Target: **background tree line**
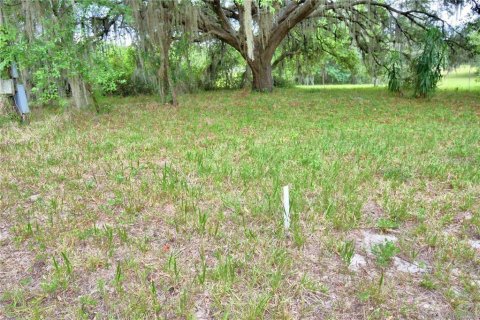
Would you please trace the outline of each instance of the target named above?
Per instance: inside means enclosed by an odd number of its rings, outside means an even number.
[[[38,104],[68,105],[69,100],[77,107],[98,105],[96,97],[106,95],[158,94],[163,102],[176,103],[177,94],[199,90],[249,87],[261,91],[271,91],[274,86],[278,87],[299,84],[358,83],[387,83],[390,90],[396,92],[412,91],[415,96],[425,97],[434,90],[443,70],[467,62],[472,62],[480,49],[479,20],[474,18],[460,29],[452,27],[442,19],[463,6],[470,6],[473,17],[479,17],[479,4],[475,1],[433,1],[405,0],[401,1],[345,0],[330,1],[316,0],[33,0],[0,0],[0,68],[3,78],[8,77],[8,69],[13,61],[17,62],[31,99]]]

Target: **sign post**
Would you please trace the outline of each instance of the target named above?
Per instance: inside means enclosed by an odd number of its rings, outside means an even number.
[[[10,69],[10,79],[0,79],[0,95],[6,95],[12,98],[17,111],[21,117],[22,123],[26,120],[28,115],[30,112],[26,91],[24,85],[18,83],[19,73],[15,62],[12,62]],[[0,32],[3,32],[2,28],[5,22],[4,20],[3,9],[4,1],[0,0]]]

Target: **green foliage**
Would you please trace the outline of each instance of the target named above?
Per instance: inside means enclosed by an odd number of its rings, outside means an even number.
[[[15,60],[15,56],[19,54],[22,50],[23,45],[18,45],[14,46],[12,45],[17,37],[17,33],[15,29],[6,25],[2,25],[4,26],[0,26],[0,55],[1,59],[0,64],[0,75],[7,77],[5,73],[7,67]]]
[[[74,19],[69,15],[64,15],[61,29],[52,21],[44,20],[44,32],[41,37],[37,37],[30,42],[27,49],[29,53],[22,61],[25,67],[34,69],[33,78],[34,88],[32,91],[37,94],[37,98],[42,103],[47,103],[62,96],[58,89],[57,82],[61,81],[67,73],[72,73],[77,74],[81,72],[83,60],[77,58],[79,48],[73,43],[73,33]]]
[[[396,229],[399,227],[399,223],[397,221],[390,219],[380,218],[377,222],[377,227],[382,230],[392,229]]]
[[[290,79],[281,77],[282,76],[276,76],[276,74],[273,78],[274,82],[274,86],[278,88],[291,88],[295,86],[295,82]]]
[[[434,92],[437,86],[438,81],[440,80],[442,76],[441,71],[445,61],[446,46],[441,33],[438,29],[432,28],[426,32],[424,40],[422,53],[413,61],[413,83],[414,95],[417,97],[426,97]]]
[[[124,6],[108,0],[103,1],[81,0],[74,3],[68,2],[60,2],[57,6],[50,2],[32,2],[27,5],[34,7],[28,14],[35,15],[33,24],[30,29],[42,31],[38,32],[29,31],[23,20],[29,18],[23,15],[13,6],[4,7],[8,12],[9,17],[0,31],[0,55],[3,59],[0,63],[0,70],[4,70],[14,59],[23,72],[21,79],[31,87],[31,98],[38,104],[57,104],[63,106],[67,105],[67,100],[72,93],[71,79],[79,79],[87,85],[89,93],[105,94],[124,93],[128,91],[124,88],[131,80],[135,64],[133,48],[127,48],[98,41],[93,24],[89,25],[84,22],[92,19],[108,9],[111,14],[120,14],[125,10]],[[33,14],[34,10],[42,12]]]
[[[352,71],[339,65],[335,63],[330,63],[326,65],[326,72],[330,80],[329,83],[347,83],[351,81],[354,74]]]
[[[388,90],[395,93],[399,93],[401,90],[402,85],[401,74],[401,65],[400,54],[396,51],[392,56],[390,66],[388,70]]]
[[[437,28],[429,28],[426,32],[421,43],[421,48],[418,48],[419,52],[411,61],[409,70],[404,71],[402,67],[403,63],[400,52],[394,52],[390,58],[390,64],[387,71],[388,85],[388,90],[395,93],[399,93],[405,88],[413,90],[413,96],[424,98],[432,94],[436,89],[438,83],[442,77],[442,70],[445,66],[446,60],[446,45],[442,37],[442,33]],[[408,60],[408,55],[405,55]]]
[[[118,262],[116,266],[114,280],[113,282],[114,284],[117,288],[120,288],[121,285],[123,280],[124,280],[124,276],[120,262]]]
[[[106,45],[96,50],[92,57],[92,62],[95,67],[89,73],[91,80],[99,91],[103,94],[110,95],[114,94],[125,96],[136,92],[133,88],[134,84],[132,78],[135,67],[135,52],[133,47],[124,47],[113,45]]]
[[[381,244],[377,244],[372,247],[372,252],[376,258],[376,261],[379,266],[383,268],[388,266],[393,257],[400,251],[395,245],[394,243],[390,241],[385,241],[387,242]]]
[[[184,63],[186,68],[190,73],[189,77],[195,76],[193,80],[198,84],[198,87],[202,87],[208,90],[219,88],[224,88],[228,89],[241,87],[243,78],[246,68],[241,56],[236,50],[231,47],[219,42],[215,42],[210,45],[206,51],[196,46],[192,48],[193,54],[190,54],[188,64]],[[187,80],[189,78],[184,75],[183,79]]]
[[[201,285],[205,284],[206,279],[207,263],[206,264],[205,254],[202,249],[202,251],[200,253],[200,260],[201,258],[200,264],[198,268],[196,267],[197,276],[196,277],[198,281]]]
[[[340,84],[367,81],[366,70],[362,62],[361,56],[358,49],[351,46],[352,40],[348,28],[345,24],[341,23],[333,25],[326,19],[320,19],[310,25],[300,25],[294,28],[292,32],[292,36],[287,38],[280,47],[274,60],[278,60],[275,72],[275,86],[281,87],[285,87],[284,83],[293,82],[300,84],[310,84],[313,77],[315,84]]]
[[[477,54],[479,54],[480,52],[480,31],[478,30],[474,31],[472,31],[468,34],[469,40],[471,44],[474,48],[475,49]]]
[[[468,39],[471,45],[474,49],[475,59],[474,65],[478,66],[476,68],[480,67],[480,29],[478,26],[475,31],[470,31],[468,35]],[[480,71],[477,71],[477,77],[480,76]],[[480,27],[480,20],[476,22]]]
[[[350,265],[350,264],[355,252],[355,244],[354,240],[350,240],[348,241],[344,241],[339,247],[339,251],[340,255],[347,266]]]

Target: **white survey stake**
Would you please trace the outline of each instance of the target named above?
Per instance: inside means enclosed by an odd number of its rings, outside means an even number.
[[[283,187],[283,199],[284,213],[283,218],[284,216],[284,229],[288,231],[290,227],[290,210],[289,191],[289,187],[288,185]]]

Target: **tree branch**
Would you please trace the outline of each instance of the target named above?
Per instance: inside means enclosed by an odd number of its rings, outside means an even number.
[[[275,50],[291,29],[297,25],[300,22],[308,17],[317,8],[320,3],[320,0],[302,0],[297,2],[292,2],[288,4],[286,10],[283,11],[280,16],[277,17],[277,21],[279,21],[272,29],[269,36],[269,40],[265,51],[266,57],[272,57]]]

